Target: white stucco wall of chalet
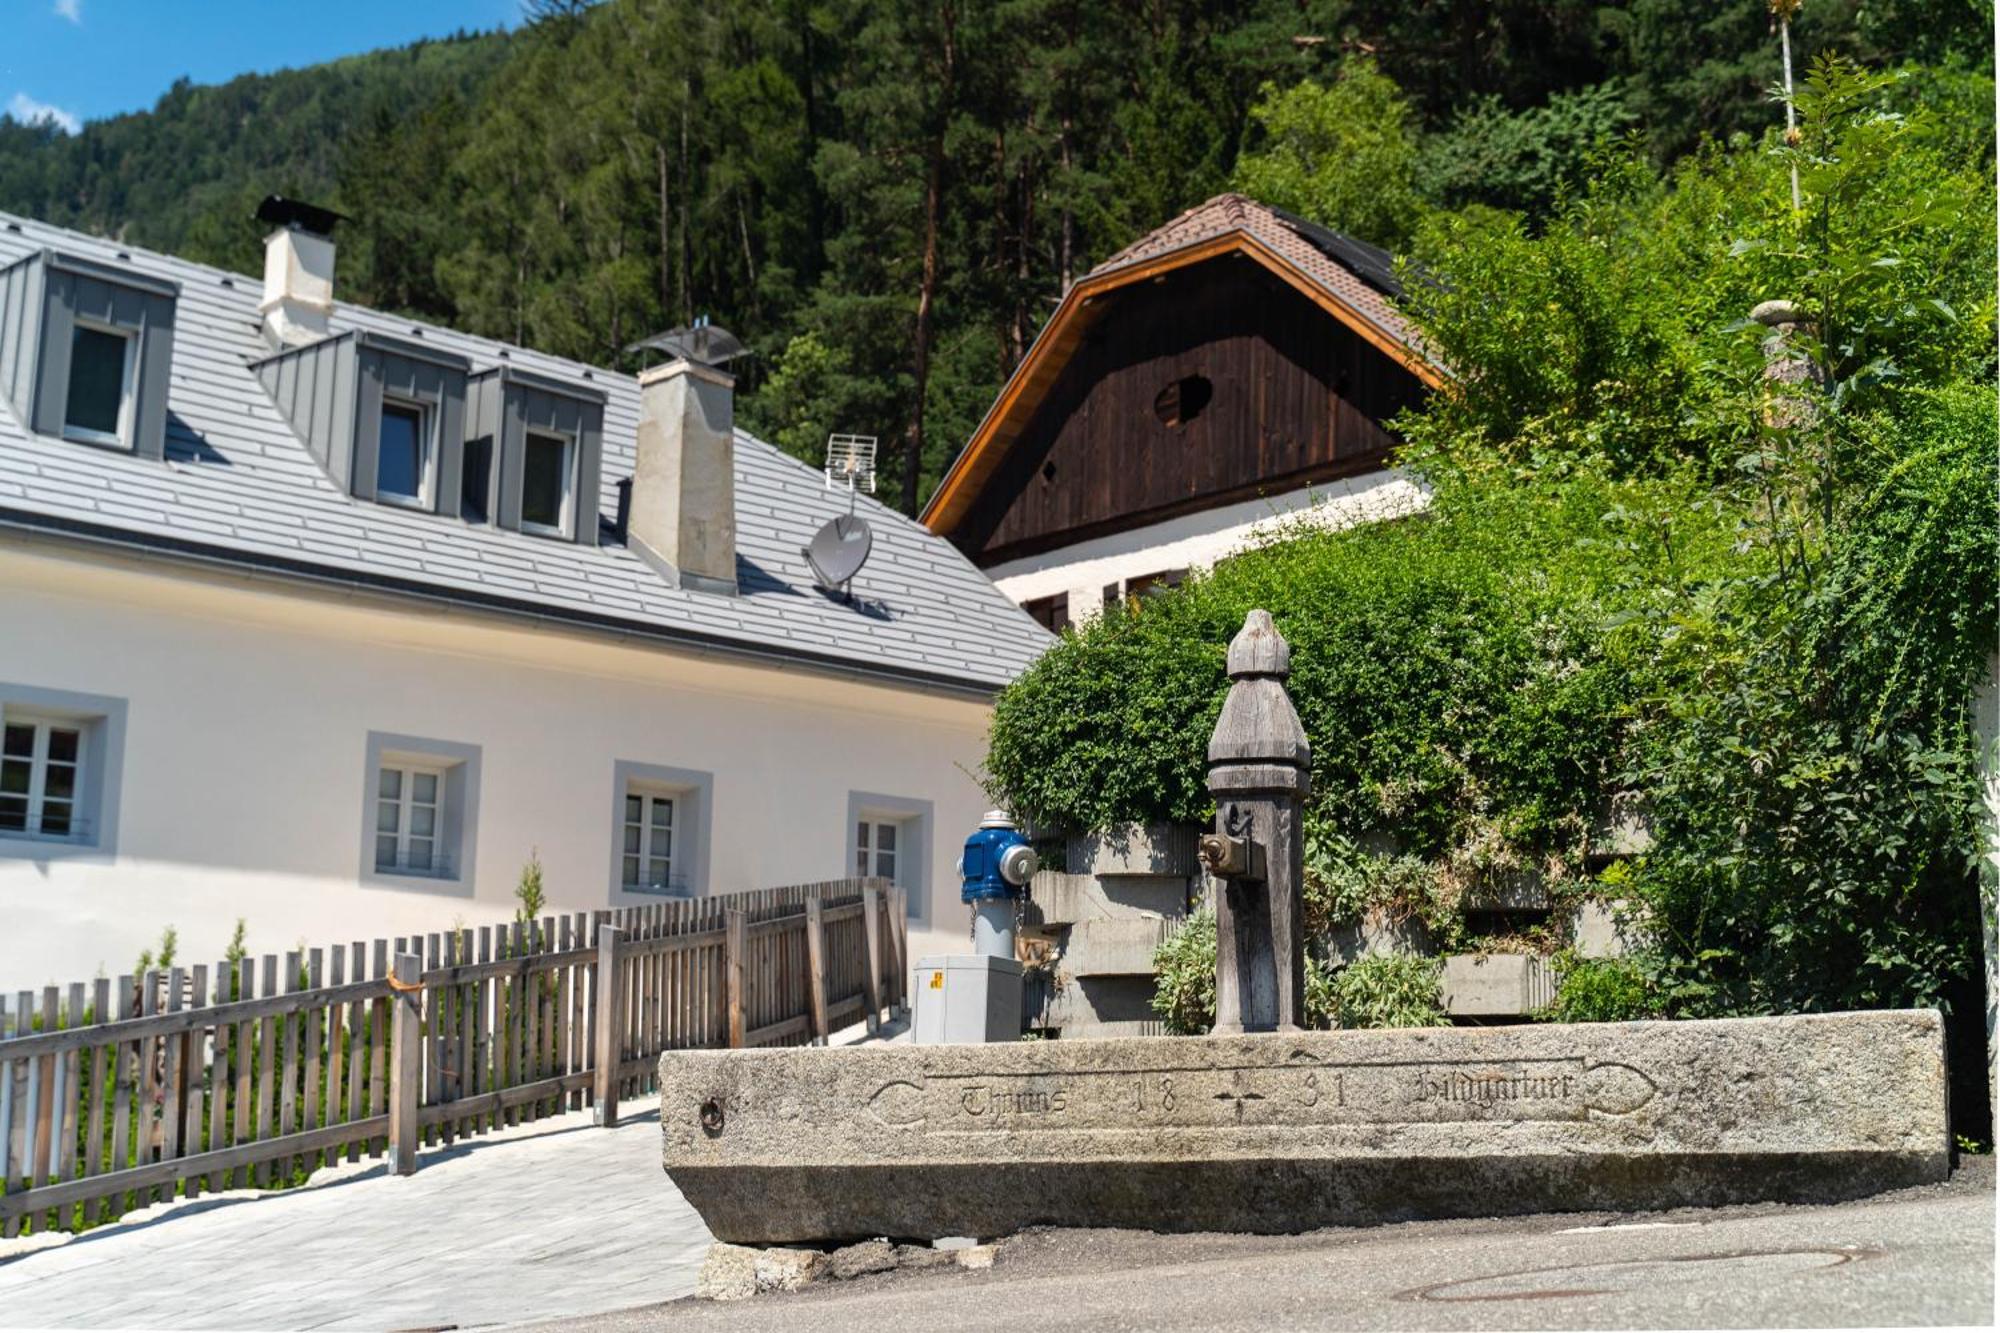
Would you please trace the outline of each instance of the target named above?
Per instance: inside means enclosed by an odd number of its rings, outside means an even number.
[[[986,571],[1001,590],[1018,604],[1068,593],[1071,620],[1080,621],[1099,612],[1105,587],[1172,570],[1202,570],[1294,523],[1336,529],[1407,515],[1425,507],[1428,493],[1419,482],[1401,470],[1389,469],[1203,511],[1068,545],[1053,551],[1000,564]]]

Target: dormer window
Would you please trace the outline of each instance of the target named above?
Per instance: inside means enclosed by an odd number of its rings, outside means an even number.
[[[384,399],[381,411],[375,496],[385,502],[429,509],[430,480],[434,457],[432,417],[420,404]]]
[[[129,449],[134,397],[137,333],[78,320],[73,326],[63,430],[66,439]]]
[[[601,481],[604,393],[592,386],[528,371],[505,363],[471,377],[465,427],[462,517],[541,537],[595,545],[598,537],[598,498]]]
[[[525,433],[520,521],[522,531],[567,539],[572,532],[575,486],[574,481],[576,452],[572,436],[530,429]]]
[[[0,391],[11,401],[16,415],[38,435],[126,451],[151,460],[164,458],[178,285],[121,265],[43,249],[0,269]]]
[[[460,513],[469,362],[465,357],[421,342],[354,330],[285,350],[254,364],[256,372],[298,436],[333,481],[355,499],[455,516]]]

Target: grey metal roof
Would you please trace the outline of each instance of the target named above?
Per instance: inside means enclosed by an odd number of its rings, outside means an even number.
[[[261,281],[0,212],[0,268],[44,246],[180,285],[164,463],[35,434],[0,400],[0,525],[375,588],[416,598],[443,599],[660,641],[689,649],[949,690],[991,692],[1023,670],[1046,646],[1049,636],[945,540],[864,495],[858,505],[875,529],[874,555],[854,583],[857,606],[817,590],[801,553],[820,523],[848,509],[845,493],[826,490],[821,474],[739,429],[735,453],[739,595],[677,589],[623,547],[569,543],[350,498],[324,474],[247,365],[270,353],[260,331]],[[606,393],[602,512],[616,512],[615,482],[632,472],[640,393],[633,377],[344,304],[335,310],[331,327],[413,339],[470,358],[476,371],[502,364]]]

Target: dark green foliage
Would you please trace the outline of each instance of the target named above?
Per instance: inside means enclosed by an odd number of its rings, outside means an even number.
[[[1435,959],[1410,955],[1378,954],[1360,959],[1332,974],[1330,986],[1335,1025],[1342,1028],[1386,1028],[1446,1026],[1441,987],[1441,964]]]
[[[986,6],[775,0],[721,6],[684,0],[537,0],[530,23],[510,33],[455,38],[206,88],[177,84],[151,113],[95,122],[74,138],[0,118],[0,206],[254,272],[260,235],[250,211],[271,190],[343,209],[342,296],[608,365],[636,338],[705,314],[745,336],[755,355],[738,363],[742,423],[812,460],[835,429],[880,436],[887,496],[909,508],[927,496],[1069,283],[1120,246],[1239,179],[1319,218],[1395,244],[1430,207],[1476,201],[1527,209],[1530,234],[1594,171],[1590,154],[1608,131],[1640,130],[1651,161],[1676,156],[1708,136],[1768,125],[1777,63],[1761,0],[1697,7],[1661,0],[1610,10],[1537,0],[1437,7],[1341,0],[1172,0],[1146,5],[1010,0]],[[1944,71],[1905,85],[1903,103],[1940,110],[1967,144],[1991,144],[1990,18],[1977,9],[1835,2],[1811,7],[1795,33],[1801,70],[1818,50],[1842,49],[1884,66],[1919,59]],[[1613,305],[1575,331],[1525,329],[1523,362],[1554,349],[1558,380],[1649,352],[1653,339]],[[1669,357],[1653,379],[1616,381],[1628,411],[1669,421],[1685,369]],[[1350,56],[1371,51],[1382,76],[1359,78]],[[1604,401],[1586,377],[1572,394]],[[1259,174],[1258,162],[1311,169]]]
[[[1216,1001],[1216,918],[1213,911],[1205,905],[1190,916],[1181,929],[1157,948],[1153,960],[1157,979],[1151,1005],[1168,1034],[1195,1035],[1207,1033],[1214,1021]]]
[[[1411,307],[1456,371],[1451,387],[1405,421],[1406,455],[1437,487],[1428,516],[1339,534],[1311,533],[1233,558],[1210,577],[1071,634],[999,701],[990,762],[996,784],[1025,810],[1081,824],[1206,815],[1198,759],[1222,689],[1220,653],[1247,606],[1267,606],[1295,647],[1293,693],[1316,749],[1308,905],[1329,921],[1376,903],[1430,903],[1485,874],[1531,868],[1572,898],[1593,821],[1617,794],[1638,795],[1652,812],[1653,850],[1617,868],[1617,894],[1634,902],[1651,945],[1629,964],[1572,965],[1556,1013],[1582,1019],[1940,1005],[1956,1045],[1976,1043],[1978,770],[1969,704],[1997,642],[1993,209],[1990,139],[1948,118],[1955,99],[1911,96],[1911,82],[1821,61],[1800,81],[1800,136],[1707,148],[1661,175],[1627,154],[1606,155],[1596,181],[1533,228],[1476,210],[1435,220],[1421,244],[1436,285],[1415,288]],[[1793,302],[1797,326],[1783,344],[1743,317],[1773,296]],[[1958,1088],[1968,1122],[1985,1114],[1976,1076]],[[1766,353],[1805,373],[1767,381]]]
[[[93,122],[74,138],[0,117],[0,207],[242,271],[259,271],[261,231],[251,215],[258,200],[270,192],[327,201],[348,136],[364,126],[376,108],[415,120],[442,97],[461,96],[489,80],[509,52],[510,39],[501,34],[461,35],[294,70],[243,76],[213,87],[178,80],[151,110]],[[409,206],[414,199],[373,196],[341,201],[353,211]],[[442,182],[426,181],[418,198],[438,192]]]
[[[1659,1005],[1642,967],[1634,961],[1620,958],[1586,959],[1564,954],[1555,960],[1559,978],[1555,1001],[1539,1017],[1560,1023],[1632,1021],[1657,1015]]]
[[[1559,491],[1466,499],[1465,521],[1414,518],[1337,533],[1309,532],[1234,559],[1180,590],[1067,635],[999,699],[987,764],[996,787],[1017,811],[1041,822],[1096,828],[1127,819],[1202,820],[1209,811],[1202,756],[1226,687],[1222,652],[1252,606],[1270,607],[1294,651],[1291,690],[1314,747],[1314,809],[1343,838],[1391,835],[1403,851],[1444,862],[1463,874],[1576,861],[1630,685],[1620,661],[1605,649],[1601,614],[1558,593],[1540,571],[1509,572],[1511,554],[1538,543],[1561,552],[1575,539],[1570,525],[1595,522],[1611,499],[1638,491],[1579,483]]]
[[[1594,154],[1617,139],[1634,120],[1619,83],[1612,81],[1553,96],[1547,103],[1518,112],[1509,110],[1496,96],[1478,100],[1426,144],[1419,170],[1426,193],[1449,208],[1480,204],[1538,215],[1548,213],[1561,196],[1582,185]]]

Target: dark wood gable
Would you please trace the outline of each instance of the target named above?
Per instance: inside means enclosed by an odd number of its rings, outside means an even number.
[[[1418,378],[1265,268],[1239,255],[1223,255],[1100,297],[1111,307],[1095,320],[951,538],[983,567],[1200,510],[1382,467],[1396,440],[1381,423],[1421,401],[1425,390]]]

